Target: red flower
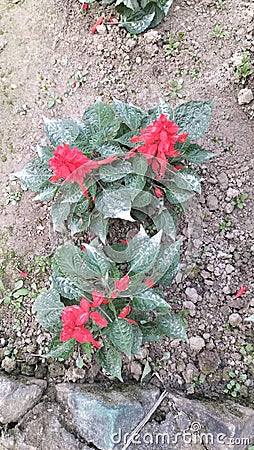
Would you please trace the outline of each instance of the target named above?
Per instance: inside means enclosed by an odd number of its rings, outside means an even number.
[[[159,198],[163,196],[163,191],[160,189],[156,187],[155,189],[154,187],[154,191],[157,198]]]
[[[62,313],[63,328],[60,334],[60,341],[65,341],[71,338],[75,338],[78,342],[82,343],[87,342],[91,342],[95,347],[99,348],[100,346],[99,342],[95,341],[90,331],[82,326],[85,324],[91,319],[101,328],[107,326],[108,323],[106,319],[102,317],[100,313],[95,311],[91,312],[91,308],[95,309],[102,303],[104,302],[104,298],[103,294],[97,291],[93,291],[92,294],[93,299],[93,303],[89,302],[86,298],[82,298],[79,305],[74,305],[65,307]]]
[[[128,245],[128,241],[124,239],[120,239],[120,242],[126,245]]]
[[[238,298],[244,294],[248,289],[248,287],[246,286],[242,286],[239,290],[235,296],[235,298]]]
[[[178,133],[180,129],[173,121],[169,121],[166,115],[162,114],[161,115],[158,120],[156,120],[143,131],[141,127],[141,136],[135,136],[129,141],[135,143],[140,142],[145,143],[127,153],[127,157],[128,159],[135,150],[144,155],[148,161],[148,164],[153,164],[152,168],[159,178],[165,176],[165,169],[168,162],[167,157],[174,157],[179,155],[178,151],[174,149],[175,142],[186,142],[186,138],[188,134],[183,133],[179,135]],[[156,164],[151,163],[156,159]]]
[[[137,326],[139,326],[137,322],[133,320],[126,317],[127,316],[129,315],[131,311],[131,308],[128,304],[127,306],[123,308],[120,312],[118,317],[121,318],[122,318],[128,321],[128,322]]]
[[[21,270],[19,270],[20,275],[24,278],[27,278],[28,276],[29,275],[25,272]]]
[[[116,281],[114,286],[117,291],[121,292],[126,290],[130,282],[130,277],[127,275],[126,275],[120,279]]]
[[[88,9],[88,4],[87,3],[83,3],[82,8],[83,11]]]
[[[176,170],[174,171],[180,170],[186,167],[184,166],[178,165],[180,166],[176,166],[172,167],[172,170]]]
[[[104,20],[104,17],[102,16],[99,18],[98,19],[95,24],[91,29],[90,31],[93,35],[96,31],[98,26],[102,24]]]
[[[153,287],[155,283],[154,282],[151,278],[147,278],[144,282],[149,288],[152,288]]]
[[[56,182],[61,178],[67,181],[72,182],[77,182],[80,186],[83,192],[88,199],[89,197],[88,192],[83,183],[85,175],[90,173],[101,165],[110,163],[117,158],[111,156],[103,160],[99,161],[95,161],[91,160],[84,155],[80,150],[74,147],[72,149],[67,145],[64,142],[61,147],[60,144],[55,150],[53,158],[48,160],[49,165],[54,175],[49,181]]]

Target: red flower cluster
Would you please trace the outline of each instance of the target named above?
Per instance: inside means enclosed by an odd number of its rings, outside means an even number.
[[[158,120],[156,120],[144,130],[141,128],[141,136],[135,136],[129,141],[134,143],[141,142],[145,144],[129,151],[127,155],[128,159],[132,153],[136,151],[144,155],[148,161],[152,166],[153,171],[156,173],[157,177],[164,177],[166,166],[168,162],[167,157],[175,157],[179,155],[179,152],[174,147],[176,142],[184,143],[188,134],[185,133],[177,134],[180,129],[173,121],[169,121],[166,115],[161,114]]]
[[[84,328],[84,324],[86,324],[91,318],[100,328],[107,326],[108,323],[106,319],[102,317],[100,313],[90,310],[96,308],[100,306],[104,301],[104,297],[102,292],[92,291],[93,304],[86,299],[82,298],[79,305],[74,305],[65,307],[62,313],[63,328],[60,334],[60,341],[65,341],[72,338],[76,339],[79,343],[91,342],[94,347],[100,348],[100,345],[98,341],[94,340],[92,334],[88,329]]]
[[[61,178],[70,182],[77,182],[80,186],[83,192],[88,199],[89,197],[88,192],[83,183],[84,181],[84,177],[95,169],[102,165],[110,163],[117,158],[112,156],[100,161],[91,160],[84,155],[80,150],[75,147],[71,149],[67,144],[64,143],[56,148],[53,158],[49,159],[48,161],[50,168],[55,175],[49,181],[56,182]]]

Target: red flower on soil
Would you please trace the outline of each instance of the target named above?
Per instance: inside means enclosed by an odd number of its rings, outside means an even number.
[[[102,24],[104,20],[104,17],[102,16],[99,18],[98,19],[95,24],[91,29],[90,31],[93,35],[96,31],[98,26]]]
[[[100,161],[91,160],[84,155],[80,150],[75,147],[71,149],[67,144],[64,143],[56,148],[53,158],[48,160],[49,165],[54,175],[49,181],[55,182],[62,178],[67,181],[72,182],[77,182],[80,186],[83,192],[88,199],[89,197],[88,192],[84,185],[84,177],[95,169],[101,165],[110,163],[117,158],[112,156]]]
[[[128,322],[137,326],[139,326],[137,322],[131,319],[130,319],[126,317],[130,314],[131,310],[131,308],[128,304],[127,306],[123,308],[120,312],[118,317],[121,318],[122,318],[128,321]]]
[[[236,292],[235,298],[238,298],[244,294],[248,289],[248,287],[246,286],[242,286],[237,293]]]
[[[93,303],[89,302],[86,298],[82,298],[79,305],[74,305],[65,307],[62,313],[63,328],[60,334],[60,341],[65,341],[71,338],[75,338],[79,343],[91,342],[94,347],[100,348],[99,342],[94,339],[91,333],[88,329],[84,328],[84,324],[86,324],[91,318],[100,328],[107,326],[108,323],[106,319],[103,318],[99,312],[93,311],[91,313],[91,309],[94,309],[101,305],[104,301],[104,297],[102,293],[95,291],[93,291],[92,295],[93,299]]]
[[[21,270],[19,270],[20,275],[24,278],[27,278],[28,276],[29,275],[25,272]]]
[[[87,3],[83,3],[82,8],[83,12],[84,11],[88,9],[88,4]]]
[[[165,175],[165,171],[168,161],[167,157],[174,157],[179,155],[179,153],[174,147],[176,142],[184,143],[188,134],[184,133],[178,134],[180,129],[173,121],[169,121],[166,115],[161,114],[158,120],[156,120],[144,130],[141,127],[141,136],[135,136],[129,141],[135,143],[140,142],[144,144],[134,149],[127,153],[127,158],[129,158],[133,152],[137,151],[145,156],[148,161],[148,164],[152,164],[152,168],[158,177],[162,177]],[[156,157],[156,164],[154,161]]]
[[[159,198],[163,196],[163,191],[160,189],[156,187],[155,189],[154,187],[154,191],[157,198]]]

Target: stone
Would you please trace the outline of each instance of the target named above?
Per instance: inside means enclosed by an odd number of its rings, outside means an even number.
[[[185,292],[188,298],[194,303],[196,303],[200,298],[200,297],[197,292],[195,288],[188,288],[190,287],[186,288]]]
[[[227,201],[230,201],[239,196],[239,190],[233,188],[229,188],[227,191],[226,196]]]
[[[245,89],[241,89],[238,94],[238,104],[240,105],[249,104],[253,99],[254,98],[252,90],[249,88],[243,88]]]
[[[133,378],[137,380],[138,381],[142,375],[142,371],[143,372],[141,364],[137,361],[132,361],[130,366],[130,370],[133,376]]]
[[[46,381],[34,379],[26,380],[20,379],[17,381],[4,376],[0,376],[0,423],[5,424],[12,422],[16,422],[28,412],[40,399],[46,386]]]
[[[13,372],[16,368],[16,364],[17,365],[15,360],[7,356],[3,359],[1,366],[5,372],[9,373]]]
[[[205,342],[203,338],[198,336],[194,336],[189,339],[189,343],[190,349],[198,352],[205,346]]]
[[[218,209],[218,200],[216,196],[212,194],[209,194],[207,197],[207,202],[209,210],[213,211]]]
[[[157,30],[151,30],[147,32],[143,35],[143,36],[145,43],[153,43],[159,40],[161,36],[160,35]]]
[[[127,450],[136,450],[139,448],[143,450],[202,450],[206,449],[223,450],[234,450],[247,449],[253,438],[254,422],[254,410],[229,401],[223,403],[202,401],[191,399],[168,392],[168,398],[170,409],[165,420],[158,424],[155,420],[152,420],[144,426],[139,435],[135,438],[134,443],[129,446]],[[121,436],[121,449],[128,436],[122,431]],[[243,445],[239,444],[242,440]]]
[[[217,352],[209,350],[204,350],[203,352],[198,355],[198,357],[199,367],[202,372],[206,374],[214,373],[218,368],[220,363],[220,359],[217,353]]]
[[[58,401],[67,404],[72,416],[73,423],[78,432],[81,437],[101,450],[110,450],[115,448],[114,441],[117,437],[119,430],[123,430],[128,434],[139,423],[154,404],[159,396],[159,389],[140,389],[135,386],[123,386],[121,390],[113,389],[109,387],[107,390],[102,386],[78,385],[58,384],[56,387]]]
[[[225,172],[221,172],[218,176],[217,178],[218,180],[219,185],[222,191],[225,191],[228,187],[229,182],[227,174]]]
[[[229,317],[228,322],[229,320],[230,325],[234,327],[237,327],[242,321],[240,314],[236,313],[232,313]]]
[[[106,35],[107,33],[107,29],[105,25],[103,24],[101,24],[97,26],[96,30],[99,35]]]

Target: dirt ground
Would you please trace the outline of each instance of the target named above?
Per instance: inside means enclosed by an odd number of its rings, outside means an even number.
[[[137,37],[129,36],[125,30],[117,25],[102,26],[97,34],[90,34],[90,29],[102,12],[108,19],[113,10],[110,6],[106,8],[97,2],[91,6],[86,14],[81,14],[79,1],[31,0],[0,0],[0,87],[1,114],[0,121],[1,145],[0,151],[1,179],[1,253],[0,257],[3,301],[0,305],[0,358],[2,369],[14,374],[23,374],[59,380],[87,382],[99,381],[105,378],[96,365],[76,368],[75,358],[66,362],[47,361],[39,356],[47,349],[49,335],[36,324],[31,312],[33,296],[48,283],[48,260],[59,237],[53,236],[49,226],[49,206],[32,201],[34,194],[22,191],[12,174],[22,168],[25,162],[35,155],[37,145],[44,137],[43,116],[76,119],[80,118],[83,111],[99,97],[108,102],[114,97],[134,104],[146,110],[156,105],[159,98],[168,99],[174,106],[188,100],[206,100],[216,97],[214,115],[208,131],[202,142],[206,149],[215,153],[216,157],[199,169],[203,179],[203,193],[193,204],[181,233],[184,237],[182,260],[184,264],[191,254],[192,270],[183,268],[176,281],[166,292],[173,311],[185,310],[190,344],[165,339],[163,343],[145,346],[143,358],[125,364],[124,380],[139,380],[147,359],[152,369],[144,382],[181,389],[193,396],[220,397],[225,395],[251,405],[254,397],[254,351],[253,324],[244,320],[254,312],[254,275],[253,263],[254,241],[253,217],[254,139],[253,127],[254,105],[251,94],[254,90],[254,75],[250,76],[243,85],[234,74],[244,52],[250,52],[250,65],[253,69],[254,40],[253,33],[254,11],[252,0],[175,0],[168,15],[160,26]],[[30,293],[19,303],[12,294],[9,302],[6,297],[14,288],[15,281],[20,280],[19,268],[29,274],[23,283]],[[70,88],[70,76],[77,71],[85,73],[83,85],[74,92]],[[174,98],[168,87],[169,80],[184,82]],[[168,52],[169,37],[180,44],[176,51]],[[241,286],[248,286],[247,292],[236,300],[235,295]],[[50,101],[55,103],[53,107],[47,108]],[[190,232],[196,227],[195,236]]]

